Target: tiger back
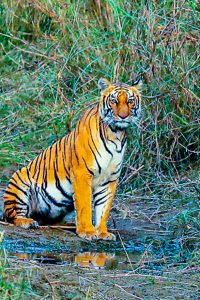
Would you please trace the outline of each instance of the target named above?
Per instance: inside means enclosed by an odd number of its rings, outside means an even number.
[[[51,224],[62,220],[70,213],[75,210],[76,214],[76,231],[79,236],[90,240],[94,239],[115,240],[115,235],[107,231],[107,223],[121,170],[126,146],[126,128],[137,121],[139,117],[141,109],[141,97],[139,92],[140,82],[136,82],[133,86],[121,83],[112,84],[106,79],[100,79],[98,85],[101,92],[100,101],[87,110],[77,124],[73,131],[56,142],[46,149],[25,167],[15,172],[10,180],[4,195],[4,211],[7,221],[24,228],[32,228],[37,227],[42,224]]]

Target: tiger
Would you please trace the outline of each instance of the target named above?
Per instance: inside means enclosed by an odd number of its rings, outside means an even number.
[[[69,133],[54,143],[42,152],[26,166],[15,172],[12,176],[5,191],[4,198],[4,213],[6,221],[12,223],[16,226],[28,229],[51,224],[62,221],[73,211],[75,211],[76,227],[76,232],[79,237],[89,240],[116,240],[116,236],[107,230],[107,223],[121,170],[127,141],[127,127],[132,124],[138,124],[138,120],[141,110],[141,96],[140,92],[141,78],[130,85],[120,82],[112,83],[105,78],[99,78],[98,85],[100,92],[100,100],[89,107],[82,116],[73,130]]]

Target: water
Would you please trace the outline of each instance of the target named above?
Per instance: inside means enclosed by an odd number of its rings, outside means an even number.
[[[14,259],[21,260],[42,265],[67,265],[71,264],[83,268],[90,268],[123,269],[129,271],[142,265],[157,270],[161,271],[163,266],[175,259],[178,263],[186,254],[181,252],[181,246],[177,240],[168,240],[164,237],[147,236],[142,238],[133,237],[124,242],[119,241],[115,242],[90,242],[82,241],[76,237],[69,238],[64,241],[56,240],[44,236],[40,239],[35,236],[35,239],[25,239],[24,237],[16,238],[6,236],[4,239],[1,247],[6,253],[7,257]]]

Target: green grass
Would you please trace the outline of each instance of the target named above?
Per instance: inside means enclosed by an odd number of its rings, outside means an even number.
[[[199,183],[200,124],[199,115],[200,110],[199,87],[199,53],[198,46],[199,30],[197,1],[166,0],[162,1],[95,1],[89,0],[85,1],[37,0],[31,2],[25,1],[9,1],[3,0],[0,5],[0,130],[0,188],[4,188],[13,171],[23,166],[49,145],[72,129],[82,113],[88,105],[98,100],[99,96],[97,82],[100,77],[106,77],[110,80],[130,83],[139,75],[143,76],[142,105],[143,112],[139,128],[130,128],[128,132],[128,144],[125,161],[118,192],[127,201],[119,202],[119,206],[135,202],[135,197],[146,198],[145,206],[157,205],[158,212],[169,211],[164,221],[167,227],[171,228],[177,238],[182,237],[191,242],[200,230]],[[196,243],[192,253],[194,260],[199,258]],[[19,292],[22,283],[18,283]]]
[[[64,123],[68,120],[68,127],[71,127],[71,121],[73,117],[72,128],[87,104],[98,100],[98,93],[96,84],[99,77],[105,76],[114,81],[118,80],[129,82],[140,73],[144,78],[143,101],[143,114],[140,133],[136,139],[131,139],[128,156],[135,148],[136,143],[139,157],[132,162],[137,166],[144,163],[143,173],[151,171],[151,176],[157,170],[170,174],[189,165],[196,160],[199,149],[199,135],[198,110],[199,106],[198,89],[198,54],[195,47],[198,32],[196,2],[192,1],[183,2],[177,0],[175,8],[172,1],[166,1],[164,5],[153,2],[137,4],[124,4],[119,1],[106,1],[100,11],[93,1],[80,2],[44,1],[35,1],[34,5],[26,4],[26,1],[14,2],[4,1],[1,5],[1,43],[2,55],[0,65],[2,70],[0,79],[2,92],[1,99],[1,128],[3,133],[6,127],[7,134],[2,137],[3,154],[2,158],[3,164],[7,162],[24,163],[23,156],[18,157],[19,149],[9,155],[10,149],[3,145],[13,137],[14,148],[21,143],[20,150],[29,150],[25,159],[29,160],[32,156],[29,146],[32,140],[35,148],[44,148],[57,138],[66,133],[66,127]],[[130,130],[130,139],[133,132]]]
[[[193,199],[198,197],[198,189],[200,140],[199,111],[200,105],[198,83],[199,56],[197,44],[198,38],[198,11],[196,1],[176,1],[129,3],[118,1],[103,1],[99,8],[96,1],[55,1],[45,0],[29,4],[25,1],[3,1],[0,6],[1,15],[0,20],[1,31],[0,36],[1,50],[0,67],[1,71],[0,82],[1,91],[0,98],[1,119],[0,124],[0,165],[2,172],[2,183],[7,182],[11,172],[4,172],[6,168],[16,169],[24,165],[49,145],[73,128],[82,113],[90,103],[98,101],[99,93],[97,89],[97,82],[100,77],[104,76],[113,81],[119,80],[129,83],[139,74],[143,77],[143,112],[139,128],[131,128],[128,133],[129,141],[122,178],[127,178],[134,169],[139,171],[124,187],[122,180],[120,186],[123,193],[158,193],[165,198],[167,190],[174,193],[178,190],[182,198],[187,189],[187,197]]]
[[[3,252],[1,248],[0,251],[0,298],[6,300],[8,300],[13,299],[11,300],[32,299],[33,297],[36,299],[40,297],[35,298],[36,294],[32,289],[29,283],[29,279],[27,274],[26,269],[20,268],[15,267],[10,265],[5,252]]]

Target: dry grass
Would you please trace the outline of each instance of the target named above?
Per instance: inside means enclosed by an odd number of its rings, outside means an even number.
[[[1,174],[0,189],[4,188],[12,172],[25,164],[43,149],[73,128],[84,109],[91,103],[98,101],[97,81],[101,77],[106,77],[112,81],[118,80],[129,83],[140,74],[143,78],[143,112],[139,128],[131,128],[128,133],[129,141],[124,167],[114,211],[122,217],[138,221],[144,218],[147,222],[157,224],[174,234],[174,238],[184,241],[183,248],[188,250],[187,255],[192,255],[195,262],[199,262],[197,236],[200,228],[199,219],[200,210],[199,203],[200,188],[199,183],[200,122],[199,77],[199,33],[197,1],[168,0],[162,1],[101,1],[93,0],[81,1],[43,0],[9,1],[3,0],[0,5],[0,44],[1,48],[0,65],[0,170]],[[125,286],[114,282],[115,287],[123,294]],[[84,298],[89,299],[92,287],[88,287]],[[140,285],[146,285],[142,278]],[[4,299],[10,299],[8,294]]]

